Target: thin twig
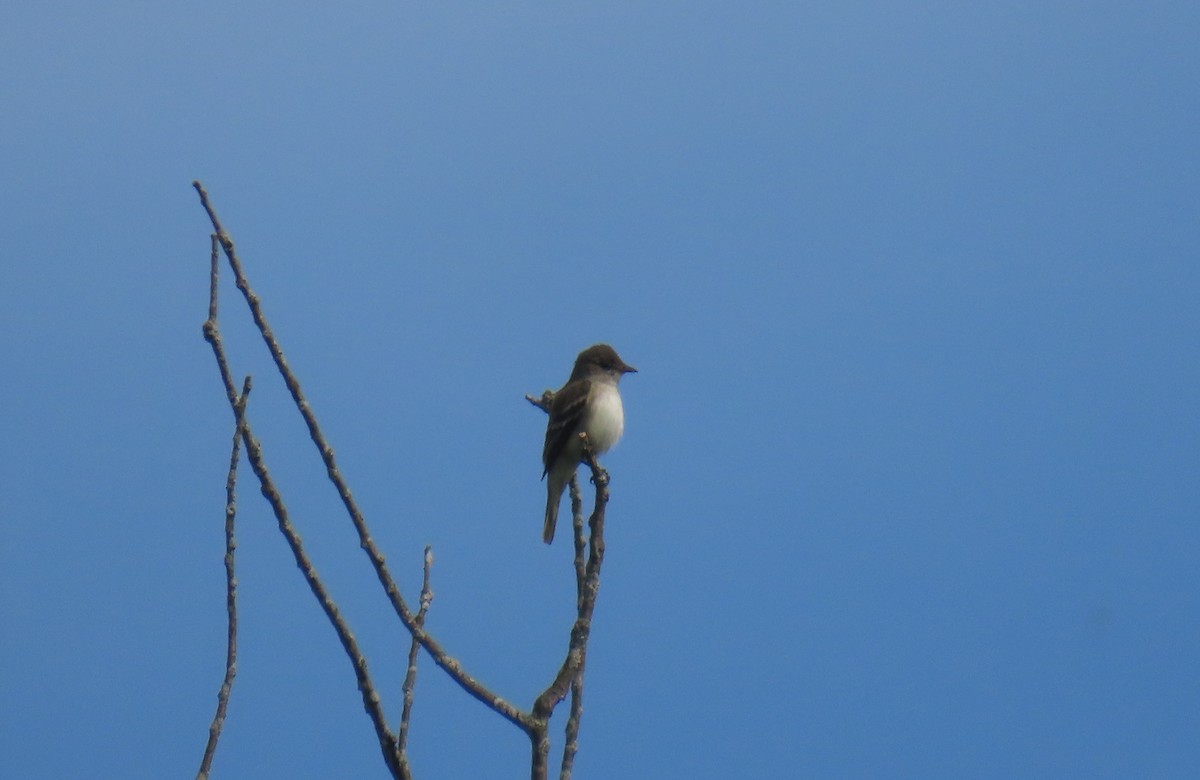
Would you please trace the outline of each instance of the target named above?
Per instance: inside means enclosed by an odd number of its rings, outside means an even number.
[[[563,754],[560,772],[560,780],[570,780],[575,756],[578,751],[578,738],[582,709],[582,697],[586,658],[586,645],[578,669],[571,684],[570,693],[571,697],[569,713],[565,728]],[[573,537],[575,552],[574,562],[577,592],[577,610],[582,609],[586,590],[586,561],[585,556],[586,542],[582,501],[577,478],[573,476],[570,484],[573,522]]]
[[[266,467],[261,447],[244,415],[244,408],[239,414],[237,393],[230,393],[229,400],[239,426],[250,464],[260,484],[260,490],[271,506],[281,530],[303,575],[334,628],[354,668],[365,709],[375,728],[385,762],[394,777],[404,777],[394,739],[388,729],[378,694],[370,677],[366,661],[352,633],[316,572],[315,568],[303,548],[302,541],[290,521],[286,507]],[[204,323],[204,336],[211,346],[227,392],[233,385],[219,329],[214,318]],[[216,310],[210,301],[210,313]]]
[[[226,483],[225,534],[225,556],[227,608],[227,648],[224,678],[219,690],[217,708],[209,730],[209,737],[196,780],[204,780],[208,777],[226,716],[228,702],[236,673],[237,641],[237,611],[235,565],[236,476],[244,425],[244,412],[251,386],[251,378],[247,376],[235,408],[236,424],[232,440],[230,462]],[[209,310],[210,320],[215,320],[215,286]]]
[[[258,297],[250,287],[230,237],[223,228],[209,200],[207,192],[198,180],[193,185],[212,224],[235,277],[236,284],[249,306],[252,316],[293,399],[325,464],[328,476],[336,488],[360,540],[360,545],[367,555],[396,613],[410,633],[452,679],[470,695],[527,733],[536,726],[535,719],[501,697],[465,671],[459,662],[448,654],[437,641],[415,622],[415,615],[407,605],[387,567],[384,556],[372,539],[364,517],[354,500],[348,485],[337,467],[333,449],[326,440],[311,408],[301,391],[298,379],[291,370],[266,320]]]
[[[584,530],[584,519],[581,493],[576,475],[572,475],[569,485],[572,511],[572,518],[574,553],[573,561],[576,578],[577,600],[577,612],[582,606],[586,578],[585,559],[586,540]]]
[[[218,234],[214,233],[211,238],[209,315],[202,327],[204,337],[213,349],[228,402],[235,411],[235,420],[238,398],[221,340],[217,322],[218,300],[219,249],[220,241]]]
[[[467,673],[437,642],[415,623],[414,615],[408,607],[386,565],[385,559],[371,537],[364,518],[336,464],[333,450],[326,440],[308,403],[301,392],[298,380],[290,369],[262,311],[259,298],[250,287],[229,235],[224,231],[201,183],[197,181],[193,184],[220,240],[221,245],[233,271],[238,289],[243,293],[255,322],[310,432],[310,436],[324,460],[329,477],[335,486],[358,534],[361,546],[367,554],[394,609],[406,627],[418,640],[438,665],[472,696],[522,729],[527,731],[531,724],[531,717],[503,699]]]
[[[395,740],[388,729],[379,694],[370,676],[366,659],[360,649],[354,636],[336,604],[316,572],[314,564],[305,551],[300,536],[291,522],[287,508],[266,467],[260,443],[247,426],[243,438],[250,464],[259,480],[262,493],[270,505],[299,569],[336,632],[344,650],[352,662],[365,709],[374,726],[386,764],[395,777],[403,777]]]
[[[559,780],[570,780],[573,770],[574,759],[578,751],[578,737],[582,710],[583,682],[586,663],[586,649],[578,671],[571,685],[571,697],[569,713],[565,729],[563,754]]]
[[[405,752],[414,697],[418,653],[421,646],[415,637],[411,641],[408,657],[408,666],[403,686],[403,708],[397,740],[398,748],[403,756]],[[423,627],[425,618],[432,601],[433,595],[430,585],[430,572],[433,561],[432,548],[427,545],[424,550],[423,581],[420,596],[420,605],[414,621]]]

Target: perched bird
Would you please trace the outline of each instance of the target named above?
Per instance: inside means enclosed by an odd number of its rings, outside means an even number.
[[[550,409],[543,453],[544,479],[548,476],[543,541],[548,544],[553,540],[559,507],[564,490],[574,474],[582,456],[582,445],[578,433],[586,433],[592,450],[597,454],[604,453],[617,443],[624,431],[624,414],[618,384],[623,375],[637,370],[623,362],[614,349],[606,344],[598,344],[587,348],[578,355],[567,383],[555,393]]]

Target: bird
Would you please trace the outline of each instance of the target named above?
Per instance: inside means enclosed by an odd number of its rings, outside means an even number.
[[[586,433],[590,447],[595,454],[605,453],[618,442],[624,432],[624,413],[618,385],[623,375],[638,371],[623,361],[611,345],[596,344],[579,352],[569,379],[554,395],[550,407],[543,451],[543,480],[547,480],[547,498],[542,541],[552,544],[562,494],[573,476],[582,457],[582,443],[578,434]]]

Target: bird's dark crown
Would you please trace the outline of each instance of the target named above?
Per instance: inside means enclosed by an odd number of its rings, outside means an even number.
[[[607,344],[596,344],[582,351],[577,357],[571,379],[573,380],[586,377],[588,366],[596,366],[606,371],[617,371],[621,373],[636,373],[637,369],[624,363],[613,347]]]

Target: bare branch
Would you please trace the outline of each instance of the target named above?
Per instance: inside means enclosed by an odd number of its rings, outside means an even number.
[[[577,600],[577,612],[582,607],[586,574],[585,561],[586,540],[584,532],[584,522],[582,498],[578,482],[577,475],[572,475],[569,485],[569,489],[572,509],[572,517],[574,552],[574,566],[576,578]]]
[[[217,708],[209,730],[209,737],[196,780],[206,780],[209,774],[226,715],[229,698],[236,673],[237,639],[237,613],[235,563],[236,476],[244,425],[244,412],[251,386],[251,378],[247,376],[235,408],[236,425],[232,440],[230,462],[226,483],[225,534],[226,550],[224,558],[226,572],[227,618],[227,648],[224,678],[219,690]],[[210,302],[209,319],[215,321],[216,312],[215,282]],[[215,270],[216,244],[214,240],[213,249]]]
[[[203,336],[213,349],[228,401],[235,410],[235,419],[238,400],[237,393],[221,341],[217,321],[217,312],[218,308],[219,236],[215,232],[211,236],[209,317],[202,325]]]
[[[379,694],[370,676],[366,659],[360,649],[354,636],[336,604],[316,572],[315,566],[305,551],[300,536],[291,522],[287,508],[267,469],[259,442],[247,425],[243,437],[250,464],[259,480],[262,493],[270,505],[297,565],[322,609],[333,626],[346,653],[352,662],[365,709],[374,726],[386,764],[395,777],[403,777],[395,740],[388,729]]]
[[[578,751],[578,736],[583,707],[582,703],[583,685],[586,658],[584,658],[576,675],[571,684],[571,697],[570,708],[565,730],[565,737],[560,774],[560,780],[570,780],[573,770],[574,758]]]
[[[585,645],[579,667],[571,684],[571,696],[570,709],[565,729],[563,754],[560,772],[560,780],[570,780],[575,755],[578,751],[578,738],[582,709],[582,696],[586,657]],[[582,501],[577,478],[573,475],[570,486],[573,522],[573,538],[575,551],[574,564],[576,576],[577,598],[577,610],[581,610],[584,604],[586,580],[585,555],[586,542]]]
[[[405,754],[412,707],[417,669],[417,660],[420,644],[414,636],[411,641],[408,657],[408,666],[403,686],[403,708],[397,741],[401,755]],[[424,625],[425,618],[434,596],[430,586],[430,572],[433,561],[432,548],[427,545],[424,550],[423,579],[420,597],[420,606],[414,620],[420,626]]]
[[[211,242],[210,259],[210,291],[208,315],[206,322],[216,323],[217,319],[218,305],[219,254],[219,239],[215,233],[210,235]]]
[[[408,607],[367,527],[366,522],[337,466],[332,448],[326,440],[292,370],[266,320],[257,294],[251,289],[229,234],[222,228],[203,185],[194,180],[194,185],[215,232],[214,246],[220,245],[233,271],[235,283],[250,308],[251,315],[292,397],[325,464],[325,468],[359,536],[360,545],[367,555],[397,615],[413,637],[446,673],[471,696],[528,733],[539,725],[532,716],[506,701],[466,672],[424,628]],[[287,515],[287,510],[262,461],[262,449],[247,424],[243,436],[251,464],[300,568],[334,627],[353,663],[366,708],[379,738],[385,761],[393,775],[409,777],[407,761],[386,727],[377,691],[373,687],[357,644],[316,574]],[[214,349],[231,404],[236,401],[216,324],[216,273],[214,269],[210,295],[210,322],[205,322],[204,335]]]
[[[280,528],[292,551],[298,566],[334,628],[354,668],[365,709],[375,728],[386,764],[394,777],[403,777],[395,741],[387,727],[379,696],[370,677],[365,658],[362,654],[352,633],[316,572],[303,547],[301,539],[290,521],[286,507],[266,467],[261,448],[244,413],[244,404],[240,410],[238,394],[228,392],[233,384],[216,319],[208,319],[204,325],[204,336],[212,348],[252,468],[259,481],[261,491],[271,506]],[[232,243],[216,225],[218,239],[229,253]],[[210,287],[210,315],[215,313],[215,281]]]
[[[201,183],[196,180],[193,185],[212,224],[218,240],[234,274],[236,284],[249,306],[252,316],[293,399],[325,464],[328,476],[336,488],[359,537],[360,545],[366,553],[396,613],[412,635],[446,673],[470,695],[528,733],[536,725],[533,717],[508,702],[466,672],[458,661],[449,655],[415,620],[415,616],[408,607],[386,565],[385,558],[372,539],[363,516],[337,466],[333,450],[323,435],[311,408],[301,392],[299,382],[291,370],[266,320],[258,297],[250,287],[231,238],[222,226]],[[206,323],[206,339],[210,329]],[[223,353],[218,358],[219,365],[223,359]],[[211,329],[215,334],[215,321]]]

